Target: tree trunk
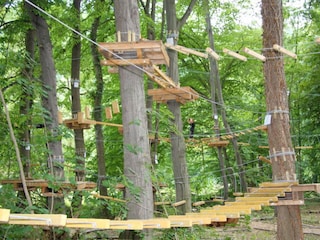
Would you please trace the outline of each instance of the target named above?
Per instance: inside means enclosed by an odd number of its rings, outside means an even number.
[[[46,112],[44,116],[45,124],[45,133],[48,138],[47,142],[48,154],[48,165],[50,173],[54,176],[55,180],[60,181],[64,181],[64,159],[62,151],[62,146],[59,134],[57,98],[56,85],[56,73],[52,51],[52,46],[50,38],[48,25],[42,15],[38,15],[32,7],[28,4],[26,4],[30,15],[31,21],[36,30],[39,47],[41,70],[41,77],[44,94],[42,97],[42,105]],[[48,204],[50,212],[59,213],[65,212],[64,203],[64,199],[59,197],[53,198],[48,198]]]
[[[209,58],[210,66],[210,76],[209,78],[211,90],[212,109],[213,115],[214,125],[214,129],[216,137],[219,138],[220,136],[220,129],[219,124],[217,104],[216,89],[216,82],[220,81],[219,76],[219,72],[216,60]],[[224,189],[224,199],[226,200],[228,197],[228,182],[226,174],[226,170],[225,161],[222,151],[222,147],[218,147],[217,149],[218,153],[218,157]],[[210,14],[209,10],[208,1],[205,1],[204,9],[206,12],[206,22],[210,48],[213,50],[215,50],[214,38],[212,30]]]
[[[124,170],[125,176],[128,181],[125,192],[125,195],[128,201],[127,205],[128,209],[128,219],[145,219],[153,217],[153,201],[152,186],[150,172],[151,163],[146,111],[145,96],[143,78],[143,72],[134,66],[119,67],[122,110],[123,112],[122,116],[124,140]],[[136,0],[116,0],[114,4],[116,24],[116,29],[122,33],[122,41],[127,41],[127,35],[128,31],[133,31],[138,37],[140,34],[139,9]]]
[[[81,43],[81,39],[79,35],[73,32],[73,43],[71,59],[71,85],[72,107],[72,116],[77,116],[78,112],[81,112],[80,87],[80,77]],[[84,139],[84,133],[83,129],[74,129],[75,152],[76,164],[74,172],[75,172],[75,181],[85,181],[85,159],[86,155]],[[75,217],[77,217],[82,204],[82,191],[74,191],[72,203],[73,212]],[[75,30],[80,31],[80,10],[81,0],[73,0],[73,6],[75,14]]]
[[[30,67],[30,59],[34,61],[35,45],[35,30],[29,29],[26,34],[25,44],[26,50],[28,57],[25,64],[27,66],[22,70],[22,74],[26,80],[27,83],[29,83],[28,86],[22,86],[27,89],[27,91],[23,90],[23,93],[21,99],[21,103],[24,103],[20,107],[20,114],[28,117],[26,121],[26,126],[22,133],[20,134],[19,139],[23,143],[20,147],[21,158],[24,164],[24,170],[26,178],[31,178],[31,166],[30,153],[31,149],[30,136],[30,126],[32,126],[32,122],[30,117],[28,116],[29,114],[32,107],[33,101],[33,90],[29,87],[34,78],[33,77],[33,68]]]
[[[102,121],[102,100],[104,88],[102,69],[100,63],[99,53],[97,48],[95,44],[91,44],[91,51],[93,62],[96,82],[96,86],[94,102],[94,107],[93,114],[94,120],[98,121]],[[102,182],[106,177],[106,171],[105,152],[104,143],[103,130],[101,125],[97,124],[95,126],[96,146],[97,150],[98,172],[98,186],[100,194],[106,196],[107,194],[107,187],[103,186]],[[91,34],[90,36],[92,41],[97,41],[97,32],[100,22],[100,17],[96,17],[91,27]]]
[[[292,145],[290,133],[289,114],[287,91],[284,70],[284,62],[282,54],[272,50],[273,44],[283,45],[283,28],[282,1],[278,0],[262,0],[263,36],[263,44],[264,54],[268,60],[264,64],[265,87],[267,111],[271,116],[271,125],[268,125],[268,137],[270,153],[270,157],[272,164],[273,182],[286,181],[296,181],[295,168],[295,154]],[[303,234],[300,210],[300,206],[279,206],[277,209],[277,239],[303,239]]]
[[[173,117],[172,121],[175,131],[170,132],[171,143],[171,147],[173,166],[174,177],[175,181],[176,193],[176,201],[186,200],[186,204],[178,207],[178,212],[181,213],[191,212],[191,195],[190,188],[189,177],[187,169],[186,154],[185,155],[186,149],[184,137],[182,133],[183,131],[183,125],[182,121],[180,104],[174,100],[170,100],[172,101],[168,101],[168,108],[172,113]],[[177,44],[179,32],[181,28],[186,21],[187,18],[190,13],[190,6],[184,17],[184,18],[179,21],[176,15],[176,6],[174,0],[166,0],[165,2],[167,25],[167,30],[168,38],[172,38],[175,44]],[[168,53],[170,60],[170,65],[168,69],[168,76],[178,84],[179,83],[178,64],[178,55],[176,51],[168,49]],[[194,0],[190,4],[192,10]]]

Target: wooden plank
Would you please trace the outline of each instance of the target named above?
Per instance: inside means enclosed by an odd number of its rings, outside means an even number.
[[[212,219],[211,220],[211,222],[226,222],[227,220],[227,219],[226,215],[216,215],[211,213],[207,214],[209,213],[186,213],[187,217],[188,215],[193,216],[198,216],[208,218]]]
[[[114,100],[112,103],[112,110],[114,114],[120,113],[120,109],[119,104],[117,100]]]
[[[168,219],[172,221],[177,220],[175,221],[183,220],[188,219],[186,220],[191,220],[193,226],[194,225],[202,225],[211,224],[211,222],[212,222],[210,217],[199,216],[185,215],[171,215],[167,217],[169,218]]]
[[[304,205],[304,200],[279,200],[279,201],[274,203],[270,203],[270,206],[284,206],[299,205]]]
[[[151,64],[150,59],[109,59],[107,60],[101,60],[100,64],[104,66],[119,66],[136,65],[149,65]]]
[[[291,189],[293,192],[299,192],[314,191],[318,193],[320,193],[320,184],[300,184],[298,185],[292,186]]]
[[[225,206],[232,206],[236,208],[241,207],[239,208],[244,207],[248,207],[252,210],[256,210],[258,211],[262,209],[262,204],[249,204],[242,202],[227,202],[226,201]]]
[[[110,220],[110,224],[109,228],[112,229],[129,230],[142,230],[143,228],[143,220]]]
[[[20,225],[24,225],[45,226],[53,226],[62,227],[66,225],[66,221],[67,217],[66,215],[58,214],[10,214],[9,220],[9,224]]]
[[[7,223],[9,220],[10,213],[10,209],[0,209],[0,223]]]
[[[215,209],[202,209],[201,208],[200,213],[208,214],[223,215],[224,215],[228,218],[240,218],[240,211],[233,209],[225,209],[221,210]]]
[[[285,196],[285,193],[274,193],[270,192],[272,193],[255,192],[253,193],[246,193],[245,192],[244,197],[266,197],[281,196]]]
[[[153,228],[162,229],[166,229],[171,228],[171,221],[169,219],[165,218],[154,218],[152,219],[142,220],[143,226],[144,229]]]
[[[254,201],[272,201],[277,202],[278,200],[278,198],[276,197],[236,197],[236,201],[243,201],[247,202]]]
[[[190,219],[185,218],[187,219],[169,219],[171,224],[171,227],[192,227],[193,225],[192,220]]]
[[[106,219],[102,219],[84,218],[67,218],[66,223],[66,227],[71,228],[76,228],[95,229],[108,229],[110,225],[110,220]]]
[[[197,201],[199,202],[195,202],[191,205],[196,206],[200,206],[206,204],[206,202],[204,201]]]
[[[266,200],[257,200],[255,201],[249,201],[245,202],[247,201],[230,202],[225,202],[225,205],[243,205],[245,204],[250,205],[254,205],[269,206],[270,205],[270,201]]]
[[[245,207],[237,206],[238,207],[232,206],[221,206],[213,208],[202,210],[200,212],[210,212],[218,214],[238,213],[243,214],[251,214],[251,208],[247,207],[243,206]]]
[[[172,204],[173,207],[177,207],[185,204],[186,202],[186,200],[183,200],[173,203]]]
[[[166,81],[168,82],[168,84],[174,87],[177,87],[177,84],[168,76],[163,72],[155,65],[153,65],[153,68],[156,73],[162,78]]]
[[[266,187],[271,188],[275,187],[277,188],[286,187],[298,185],[298,182],[296,181],[292,181],[294,182],[264,182],[260,184],[259,183],[259,187]]]

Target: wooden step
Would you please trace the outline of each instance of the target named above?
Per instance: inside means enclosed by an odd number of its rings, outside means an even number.
[[[262,204],[249,204],[242,202],[227,202],[226,201],[225,206],[232,206],[236,208],[237,210],[237,208],[248,207],[252,210],[254,210],[258,211],[262,209]]]
[[[142,220],[144,230],[145,229],[151,228],[154,229],[154,228],[161,229],[166,229],[171,228],[171,221],[169,219],[165,218],[154,218],[152,219]]]
[[[10,214],[9,220],[9,224],[22,225],[46,226],[51,226],[62,227],[66,225],[67,216],[66,215],[58,214]]]
[[[67,218],[66,223],[66,227],[71,228],[76,228],[95,229],[108,229],[110,226],[110,220],[106,219],[102,219],[84,218]]]
[[[211,220],[211,222],[225,222],[227,221],[227,217],[224,215],[217,215],[209,213],[186,213],[187,216],[189,216],[189,215],[193,217],[196,216],[207,218],[210,218]]]
[[[191,220],[192,224],[195,225],[202,225],[211,224],[211,218],[207,217],[192,215],[171,215],[167,217],[169,218],[168,219],[172,221],[173,220],[185,220],[183,219]]]
[[[109,229],[129,230],[142,230],[143,228],[143,220],[110,220],[110,224]]]
[[[260,184],[259,183],[259,187],[264,188],[276,188],[287,187],[296,185],[300,184],[296,181],[292,181],[294,182],[264,182]]]
[[[10,211],[9,209],[0,209],[0,223],[7,223],[9,221]]]
[[[278,197],[236,197],[236,201],[242,201],[240,202],[246,201],[244,202],[257,201],[271,201],[276,202],[278,201]]]

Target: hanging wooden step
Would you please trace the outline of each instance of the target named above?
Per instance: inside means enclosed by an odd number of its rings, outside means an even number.
[[[174,100],[182,104],[185,104],[186,102],[193,101],[197,99],[198,99],[199,95],[197,92],[190,87],[186,86],[187,87],[173,88],[166,88],[152,89],[148,90],[148,95],[153,97],[153,101],[154,101],[158,103],[166,103],[171,100]]]
[[[226,147],[229,143],[229,141],[212,141],[214,142],[209,142],[208,145],[210,147]]]
[[[169,64],[169,57],[162,41],[157,40],[153,41],[149,40],[145,41],[141,40],[136,42],[123,42],[103,43],[99,43],[99,51],[106,59],[101,61],[101,64],[107,66],[119,66],[132,65],[147,66],[164,64],[168,66]]]
[[[56,197],[60,197],[63,196],[63,192],[68,191],[79,190],[77,191],[86,190],[92,190],[96,188],[96,183],[92,182],[77,182],[73,183],[69,182],[57,182],[55,183],[58,189],[54,192],[52,192],[51,185],[54,184],[50,182],[50,183],[46,180],[40,179],[36,180],[34,179],[30,180],[26,180],[26,185],[29,190],[33,190],[40,189],[43,196],[48,197],[52,196]],[[19,191],[23,191],[23,187],[21,179],[9,179],[7,180],[0,180],[1,185],[2,184],[9,184],[13,185],[14,190]]]

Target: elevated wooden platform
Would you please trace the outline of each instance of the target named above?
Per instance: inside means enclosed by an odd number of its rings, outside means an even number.
[[[182,104],[184,104],[187,102],[196,100],[199,96],[197,92],[190,87],[186,86],[187,87],[171,88],[166,88],[152,89],[148,90],[148,95],[153,97],[153,101],[160,103],[166,103],[171,100],[174,100]]]
[[[101,61],[101,64],[105,66],[124,66],[134,64],[134,65],[147,66],[164,64],[168,66],[169,64],[169,57],[163,44],[162,41],[156,40],[153,41],[149,40],[138,40],[140,41],[125,42],[99,43],[99,51],[106,59]]]
[[[41,192],[43,196],[47,197],[52,196],[57,197],[61,197],[63,196],[63,192],[70,191],[79,190],[77,191],[86,190],[92,190],[96,188],[96,183],[92,182],[77,182],[73,183],[69,182],[61,182],[51,183],[46,180],[41,179],[37,180],[32,179],[32,180],[28,179],[30,180],[26,180],[26,185],[29,190],[33,190],[40,189]],[[0,180],[0,184],[4,185],[5,184],[9,184],[13,185],[14,190],[19,191],[23,191],[23,188],[21,179],[8,179],[4,180]],[[54,185],[54,193],[52,190],[52,185]]]
[[[82,112],[77,112],[79,113],[75,114],[74,118],[65,120],[63,122],[68,128],[73,129],[89,129],[91,125],[95,125],[98,124],[107,126],[118,127],[118,128],[120,132],[123,126],[124,125],[118,124],[105,122],[101,122],[89,119],[86,118],[84,113]]]

